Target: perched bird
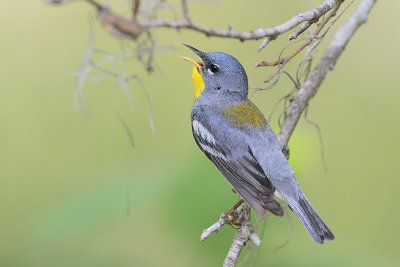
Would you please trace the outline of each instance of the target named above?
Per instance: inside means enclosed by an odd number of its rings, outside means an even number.
[[[326,240],[334,240],[334,235],[320,218],[303,193],[283,152],[279,141],[261,112],[248,98],[248,79],[245,71],[241,64],[232,56],[222,52],[202,52],[186,44],[184,45],[190,49],[202,60],[198,62],[186,57],[182,57],[193,63],[193,80],[196,98],[191,114],[192,130],[194,138],[198,146],[226,178],[230,183],[235,191],[254,209],[256,213],[262,216],[269,212],[279,216],[283,216],[283,209],[274,197],[279,196],[284,199],[299,218],[317,243],[321,244]]]

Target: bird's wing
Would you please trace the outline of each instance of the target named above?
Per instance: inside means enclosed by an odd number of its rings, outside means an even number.
[[[267,210],[276,215],[283,216],[283,210],[277,201],[272,196],[275,190],[274,186],[270,183],[263,170],[254,157],[250,149],[246,151],[239,157],[232,157],[229,149],[213,135],[207,127],[197,120],[192,120],[192,127],[194,138],[200,148],[217,167],[220,171],[227,179],[231,184],[236,192],[260,215],[264,215]]]

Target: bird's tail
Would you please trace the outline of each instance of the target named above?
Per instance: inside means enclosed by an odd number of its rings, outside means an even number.
[[[289,204],[291,208],[298,216],[309,232],[317,243],[322,244],[326,240],[334,240],[334,235],[328,227],[322,220],[314,209],[303,194],[298,201],[290,201]]]

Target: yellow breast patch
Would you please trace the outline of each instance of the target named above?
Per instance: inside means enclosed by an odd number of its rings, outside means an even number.
[[[223,112],[223,116],[232,122],[236,127],[242,128],[246,126],[250,126],[264,128],[266,127],[266,121],[263,115],[257,107],[251,102],[244,102],[232,106],[228,108]]]

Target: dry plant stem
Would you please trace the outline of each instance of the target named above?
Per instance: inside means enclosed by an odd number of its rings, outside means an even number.
[[[203,231],[200,237],[200,240],[203,241],[208,238],[211,234],[219,231],[223,225],[227,223],[228,219],[228,217],[226,213],[222,213],[219,220],[215,223]]]
[[[234,238],[230,248],[223,264],[224,267],[233,267],[235,266],[241,251],[249,240],[252,240],[254,244],[258,246],[261,242],[259,238],[255,233],[253,228],[250,222],[250,207],[244,203],[241,215],[243,219],[242,225],[237,231]]]
[[[252,241],[256,246],[260,245],[261,241],[259,237],[255,232],[253,227],[250,221],[250,206],[241,199],[232,209],[226,212],[221,215],[219,220],[208,228],[204,230],[200,238],[203,241],[213,233],[218,232],[223,225],[228,224],[235,226],[239,226],[225,260],[223,267],[229,266],[230,267],[234,267],[242,250],[248,241]]]
[[[137,20],[128,20],[120,16],[98,2],[94,0],[85,0],[89,3],[96,7],[99,13],[106,12],[116,23],[103,23],[108,29],[112,34],[123,32],[118,36],[128,38],[136,38],[147,29],[158,28],[189,29],[210,36],[237,39],[242,41],[247,40],[256,40],[267,37],[257,50],[261,50],[271,40],[275,39],[280,35],[291,30],[301,24],[303,24],[300,28],[289,36],[294,39],[310,26],[317,21],[330,10],[344,0],[326,0],[319,6],[313,9],[297,15],[285,22],[272,28],[260,28],[252,31],[242,32],[238,32],[231,28],[225,29],[216,29],[191,21],[188,11],[187,1],[183,0],[181,2],[183,14],[183,19],[176,21],[168,21],[161,19],[157,19],[147,22],[141,22]],[[133,13],[137,12],[135,4],[133,8]]]
[[[105,30],[116,37],[119,38],[135,39],[141,34],[146,31],[145,30],[142,25],[139,24],[135,16],[131,19],[127,19],[120,17],[107,8],[101,8],[97,10],[101,22]]]

